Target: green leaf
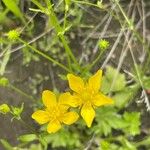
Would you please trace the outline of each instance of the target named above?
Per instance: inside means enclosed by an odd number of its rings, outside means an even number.
[[[115,94],[112,98],[115,102],[115,106],[119,107],[117,108],[122,108],[126,106],[131,99],[133,98],[134,94],[134,89],[130,87],[127,87],[125,88],[121,91],[115,93]]]
[[[31,142],[38,139],[36,135],[34,134],[24,134],[26,135],[22,135],[18,137],[18,141],[19,140],[22,142]]]
[[[43,150],[42,146],[40,145],[42,144],[32,144],[29,149],[30,150]]]
[[[67,147],[69,149],[73,149],[75,147],[79,147],[81,145],[80,140],[79,134],[75,133],[73,133],[69,131],[66,129],[60,129],[62,130],[56,133],[58,134],[49,134],[44,137],[44,138],[47,143],[51,143],[51,144],[53,148],[58,147],[65,147],[65,148]]]
[[[13,148],[6,140],[2,139],[0,139],[0,141],[5,149],[6,150],[13,150]]]
[[[104,94],[108,94],[110,92],[110,88],[111,84],[110,83],[106,77],[107,76],[103,76],[102,79],[102,83],[101,90]]]
[[[144,145],[142,146],[150,146],[150,137],[149,136],[145,138],[141,141],[137,142],[136,143],[137,147]]]
[[[109,107],[102,107],[102,108],[97,110],[97,114],[96,119],[97,124],[94,126],[92,130],[96,133],[103,134],[106,136],[110,134],[111,134],[112,129],[123,129],[128,126],[128,125],[121,115],[117,114],[117,110],[115,108]]]
[[[101,88],[102,92],[104,92],[106,94],[109,92],[113,92],[120,91],[124,89],[126,85],[125,75],[120,73],[115,69],[109,66],[110,67],[107,67],[105,76],[102,81],[102,90]],[[115,78],[115,82],[114,80]]]
[[[140,113],[138,112],[134,112],[128,113],[130,112],[125,112],[123,116],[124,120],[128,123],[128,127],[124,129],[125,132],[134,136],[138,134],[140,134],[140,124],[141,126],[140,117]]]
[[[102,142],[101,140],[100,146],[100,150],[110,150],[110,143],[104,140]]]
[[[135,144],[134,144],[129,141],[124,137],[122,136],[120,139],[120,141],[122,144],[123,149],[121,150],[137,150]]]
[[[23,23],[27,23],[25,21],[22,13],[18,6],[16,1],[14,0],[2,0],[3,2],[10,11],[17,17],[21,19]]]
[[[7,9],[5,9],[2,13],[0,10],[0,23],[2,23],[6,21],[8,19],[7,16],[6,16],[9,10]]]

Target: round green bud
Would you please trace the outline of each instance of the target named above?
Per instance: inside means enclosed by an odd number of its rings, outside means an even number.
[[[99,48],[102,50],[106,50],[109,46],[110,45],[108,41],[107,40],[103,40],[103,39],[99,41]]]
[[[19,38],[20,34],[17,30],[11,30],[7,33],[8,39],[9,39],[13,41],[17,40]]]
[[[10,109],[8,105],[7,104],[4,104],[0,105],[0,113],[4,114],[8,114],[6,113],[10,112]]]
[[[1,78],[0,79],[0,86],[4,86],[4,87],[8,85],[9,84],[9,80],[7,78],[3,77]]]

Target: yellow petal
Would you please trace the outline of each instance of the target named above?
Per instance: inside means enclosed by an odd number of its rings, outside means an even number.
[[[54,120],[52,121],[48,124],[47,129],[48,133],[54,133],[58,131],[61,127],[61,125],[59,121],[58,120]]]
[[[59,104],[66,104],[66,102],[70,101],[71,97],[72,97],[70,93],[68,92],[64,93],[62,93],[59,97],[59,102],[58,100]]]
[[[96,106],[100,106],[105,105],[112,104],[115,102],[110,98],[101,93],[99,93],[99,94],[95,96],[92,100],[93,104]]]
[[[69,125],[70,125],[77,121],[79,117],[79,115],[75,112],[69,112],[65,114],[63,115],[65,116],[63,116],[61,121],[66,124]]]
[[[70,101],[68,101],[68,104],[72,107],[77,107],[82,105],[82,101],[81,96],[77,94],[73,94],[71,98],[70,97]]]
[[[88,127],[91,127],[93,120],[95,116],[95,112],[91,104],[89,103],[85,103],[81,109],[81,115],[85,121]]]
[[[44,104],[47,108],[50,108],[56,105],[57,101],[56,103],[56,97],[54,93],[48,90],[44,90],[46,91],[43,91],[42,95],[42,99]]]
[[[88,82],[90,89],[96,92],[98,92],[100,90],[102,77],[102,70],[98,70],[94,75],[89,78],[89,82]]]
[[[68,74],[67,76],[69,83],[69,87],[74,91],[78,93],[79,93],[83,90],[84,86],[84,84],[83,80],[79,77],[72,74]]]
[[[48,120],[49,122],[51,118],[50,117],[48,112],[40,110],[37,111],[32,114],[32,118],[38,122],[40,124],[44,124],[48,122]]]
[[[63,97],[60,98],[62,99],[59,99],[60,104],[68,105],[69,106],[73,107],[77,107],[81,105],[82,101],[80,97],[79,98],[78,94],[71,95],[68,91],[65,95],[65,92]],[[65,100],[65,96],[66,94],[66,98]]]
[[[67,112],[67,111],[69,108],[69,106],[67,105],[59,104],[59,109],[61,113],[63,113]]]

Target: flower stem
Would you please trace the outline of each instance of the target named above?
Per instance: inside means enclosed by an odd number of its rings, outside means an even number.
[[[98,62],[101,57],[103,53],[103,51],[100,51],[99,55],[98,55],[96,59],[95,57],[95,59],[89,67],[90,70],[97,62]]]
[[[52,62],[62,68],[66,71],[68,72],[72,72],[72,71],[62,64],[58,62],[49,56],[40,51],[34,47],[30,45],[25,41],[20,38],[19,37],[19,41],[25,45],[30,48],[35,52],[37,53],[51,62]]]
[[[9,84],[8,87],[12,89],[22,95],[33,101],[35,101],[35,99],[31,96],[30,96],[18,88],[11,84]]]

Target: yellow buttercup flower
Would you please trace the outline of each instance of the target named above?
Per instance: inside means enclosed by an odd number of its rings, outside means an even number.
[[[63,103],[65,100],[70,98],[70,96],[71,96],[69,92],[64,93],[60,95],[58,101],[57,100],[56,95],[52,92],[48,90],[44,90],[42,94],[42,99],[44,104],[46,108],[43,110],[39,110],[35,112],[32,114],[32,118],[38,122],[39,124],[43,124],[48,123],[47,130],[50,133],[54,133],[58,131],[61,127],[63,122],[63,124],[65,124],[70,125],[77,121],[78,117],[79,117],[77,113],[75,112],[68,112],[69,106],[64,105]]]
[[[69,86],[74,92],[72,98],[65,101],[66,103],[67,104],[73,107],[80,107],[81,109],[81,115],[82,117],[85,121],[88,127],[91,127],[92,122],[95,117],[95,107],[97,107],[109,104],[113,104],[113,100],[110,98],[104,95],[100,92],[99,92],[101,85],[102,74],[102,70],[98,70],[94,75],[89,78],[88,82],[84,82],[81,78],[72,74],[68,74],[67,77],[69,82]]]

